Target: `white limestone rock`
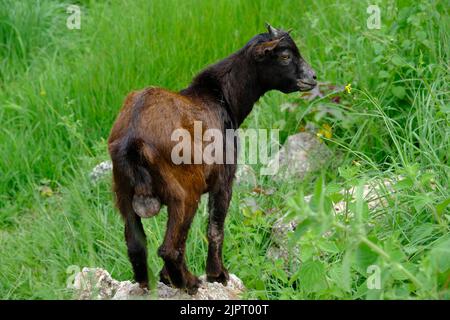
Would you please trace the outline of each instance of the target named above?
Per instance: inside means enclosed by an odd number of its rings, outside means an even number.
[[[138,300],[142,299],[179,300],[214,300],[218,299],[227,300],[239,300],[241,295],[245,290],[243,283],[236,275],[231,274],[227,286],[217,283],[210,283],[206,281],[206,275],[201,276],[202,283],[196,295],[188,295],[185,291],[167,286],[159,281],[154,291],[150,291],[140,288],[138,284],[130,281],[120,281],[113,279],[109,273],[105,270],[100,268],[83,268],[82,271],[75,275],[75,279],[71,288],[75,294],[75,299],[82,300]]]

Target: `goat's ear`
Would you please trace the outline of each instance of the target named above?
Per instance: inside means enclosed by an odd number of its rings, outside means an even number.
[[[259,60],[262,59],[269,54],[278,46],[280,42],[284,38],[280,38],[278,39],[264,42],[260,44],[256,45],[254,52],[255,56],[255,58]]]

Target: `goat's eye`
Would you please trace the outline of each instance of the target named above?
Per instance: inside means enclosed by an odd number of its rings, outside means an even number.
[[[282,54],[280,57],[281,60],[286,61],[290,59],[290,55],[288,54]]]

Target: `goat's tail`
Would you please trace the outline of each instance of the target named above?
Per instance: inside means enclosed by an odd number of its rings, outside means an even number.
[[[152,178],[148,168],[149,161],[143,153],[144,143],[143,139],[135,138],[131,131],[111,148],[110,152],[113,164],[114,170],[127,179],[129,184],[134,192],[132,200],[132,206],[135,213],[141,217],[145,218],[154,216],[159,212],[161,205],[160,199],[155,195]]]

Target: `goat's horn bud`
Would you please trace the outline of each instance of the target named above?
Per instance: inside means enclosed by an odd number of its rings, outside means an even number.
[[[267,21],[265,24],[265,25],[270,35],[274,37],[278,37],[279,35],[279,31],[275,28],[271,26]]]

